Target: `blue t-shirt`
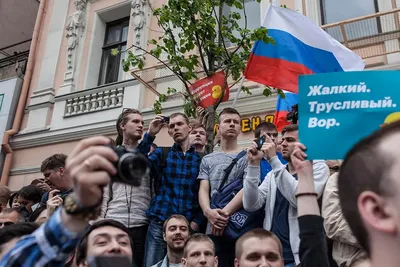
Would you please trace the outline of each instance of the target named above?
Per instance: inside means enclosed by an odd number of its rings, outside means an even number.
[[[289,203],[277,188],[274,210],[272,220],[272,225],[271,230],[280,240],[282,244],[283,251],[284,265],[289,264],[295,262],[292,250],[291,251],[289,224],[288,219]],[[297,175],[293,175],[296,180],[297,180]]]
[[[261,159],[260,168],[260,176],[261,182],[265,179],[266,175],[272,170],[272,168],[268,161],[263,158]],[[281,153],[278,152],[277,155],[282,164],[287,164],[287,161],[284,160]]]

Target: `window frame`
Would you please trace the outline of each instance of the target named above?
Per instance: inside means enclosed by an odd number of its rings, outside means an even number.
[[[327,24],[326,21],[324,9],[324,1],[326,0],[319,0],[320,5],[321,21],[321,25],[325,25]],[[378,0],[373,0],[375,8],[375,13],[378,13],[379,11]]]
[[[114,48],[120,51],[122,47],[127,45],[127,40],[122,41],[123,32],[123,28],[127,26],[128,28],[128,32],[127,36],[129,36],[129,29],[130,17],[126,17],[110,22],[106,24],[106,28],[104,38],[102,49],[102,56],[100,66],[98,81],[98,86],[99,86],[115,82],[117,82],[120,69],[123,67],[119,64],[115,64],[114,68],[118,67],[114,74],[118,77],[112,77],[117,80],[111,82],[106,82],[107,75],[104,82],[102,82],[105,70],[107,72],[107,67],[105,64],[108,58],[106,51],[109,51]],[[110,30],[113,27],[119,25],[120,33],[119,40],[108,44],[106,43],[109,36]],[[121,52],[116,56],[117,62],[121,62]]]

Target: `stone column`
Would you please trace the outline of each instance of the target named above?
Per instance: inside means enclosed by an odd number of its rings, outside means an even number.
[[[33,88],[33,93],[31,94],[28,108],[29,112],[28,120],[26,129],[23,131],[31,131],[43,129],[46,127],[48,118],[51,116],[51,108],[54,103],[54,99],[55,91],[54,84],[58,62],[61,55],[60,50],[63,38],[63,34],[68,11],[69,1],[64,0],[62,1],[55,1],[52,10],[46,10],[46,14],[51,16],[49,30],[43,33],[40,42],[42,47],[44,47],[44,54],[39,60],[41,60],[41,66],[39,71],[38,80],[36,88]]]
[[[68,17],[66,25],[67,50],[66,61],[66,70],[64,74],[64,83],[61,87],[63,88],[63,92],[71,92],[75,90],[75,77],[77,62],[77,56],[79,52],[79,47],[86,25],[86,12],[87,0],[74,0],[76,11]]]
[[[149,6],[148,0],[132,0],[131,4],[132,10],[132,23],[134,31],[133,40],[133,44],[146,50],[147,44],[147,32],[146,28],[147,22],[149,16],[148,11],[148,4]],[[133,53],[136,55],[140,55],[144,53],[141,50],[133,47]]]

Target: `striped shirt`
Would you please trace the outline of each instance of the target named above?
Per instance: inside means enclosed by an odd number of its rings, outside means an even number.
[[[54,266],[64,266],[65,263],[70,253],[74,250],[85,231],[78,233],[74,233],[68,230],[62,222],[61,219],[61,209],[58,209],[50,219],[37,230],[35,232],[20,239],[12,249],[1,259],[0,264],[1,267],[14,267],[21,266],[25,267]]]

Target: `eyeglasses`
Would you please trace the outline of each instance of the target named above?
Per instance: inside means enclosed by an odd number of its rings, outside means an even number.
[[[9,226],[15,224],[14,222],[0,222],[0,227],[4,227]]]

